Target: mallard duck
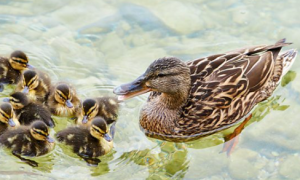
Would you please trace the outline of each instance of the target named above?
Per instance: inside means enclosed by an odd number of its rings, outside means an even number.
[[[47,105],[50,109],[53,114],[60,116],[67,116],[65,117],[75,116],[76,111],[80,111],[81,105],[81,103],[78,97],[77,97],[75,89],[71,86],[65,83],[59,83],[52,87],[51,89],[49,97],[47,101]]]
[[[34,67],[29,64],[28,63],[28,59],[25,53],[21,51],[15,51],[11,54],[10,58],[2,57],[0,57],[0,81],[1,85],[0,92],[3,91],[4,86],[3,85],[2,83],[7,84],[14,84],[18,83],[21,77],[21,75],[22,71],[28,68],[32,68]]]
[[[63,142],[68,145],[72,147],[73,151],[81,157],[84,158],[88,163],[92,162],[90,160],[106,154],[112,149],[113,145],[112,137],[110,137],[108,128],[105,120],[99,117],[94,119],[89,127],[83,126],[78,126],[70,127],[57,133],[56,136],[59,142]],[[96,161],[96,165],[100,161]]]
[[[82,109],[78,116],[77,123],[78,124],[90,124],[87,122],[91,122],[96,116],[100,116],[106,120],[107,124],[110,124],[116,121],[118,116],[118,111],[119,105],[117,99],[113,97],[99,97],[97,98],[84,100],[82,104]]]
[[[4,133],[5,130],[14,128],[19,126],[20,124],[16,117],[12,107],[11,104],[7,103],[2,103],[0,106],[0,136],[3,132]]]
[[[24,93],[20,92],[16,92],[12,94],[11,94],[9,98],[3,100],[9,102],[10,102],[14,109],[18,119],[19,119],[20,124],[24,125],[28,125],[32,123],[34,120],[39,119],[43,121],[50,127],[54,127],[56,125],[51,117],[51,115],[50,111],[41,104],[32,102],[29,99]]]
[[[185,141],[194,139],[231,127],[237,123],[250,112],[255,105],[269,97],[279,83],[281,78],[288,70],[292,64],[297,54],[297,50],[289,50],[280,54],[282,47],[290,44],[283,39],[272,45],[263,45],[240,49],[221,54],[212,55],[207,57],[194,60],[186,63],[174,57],[167,57],[156,60],[149,66],[145,73],[132,82],[127,84],[120,85],[114,89],[114,93],[119,95],[119,100],[124,100],[151,91],[146,105],[142,108],[140,118],[140,125],[147,135],[153,137],[173,141]]]
[[[51,80],[49,76],[45,73],[37,70],[27,70],[23,72],[22,76],[22,80],[18,83],[15,91],[17,92],[20,91],[26,94],[31,99],[29,100],[36,101],[42,103],[43,103],[47,100],[49,93],[51,84]]]
[[[27,162],[28,163],[33,166],[37,166],[37,163],[33,161],[22,158],[21,156],[28,156],[32,157],[44,155],[52,150],[54,146],[54,141],[49,135],[48,127],[46,125],[43,121],[36,120],[29,126],[21,126],[13,130],[5,131],[0,137],[0,144],[5,146],[11,149],[13,154],[22,160]]]

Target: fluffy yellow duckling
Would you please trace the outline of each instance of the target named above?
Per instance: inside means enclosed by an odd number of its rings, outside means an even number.
[[[22,80],[18,83],[15,91],[17,92],[20,91],[26,94],[31,99],[29,100],[36,101],[42,103],[44,103],[48,97],[50,89],[51,84],[51,80],[49,76],[43,72],[35,70],[27,70],[23,72],[22,76]]]
[[[48,127],[47,126],[44,122],[38,120],[33,122],[30,126],[19,126],[18,128],[11,130],[5,131],[0,137],[0,144],[7,147],[11,149],[13,154],[14,155],[27,163],[32,166],[38,166],[38,164],[34,161],[26,159],[20,156],[28,156],[32,157],[44,155],[52,150],[54,146],[54,141],[49,135]]]
[[[12,104],[6,103],[2,103],[0,106],[0,135],[6,131],[8,129],[12,129],[20,125],[19,121],[18,121],[11,105]]]
[[[110,137],[108,128],[106,122],[103,118],[95,118],[92,122],[88,129],[86,126],[78,126],[70,127],[57,133],[56,136],[59,142],[63,142],[68,145],[72,147],[74,153],[78,154],[78,155],[86,160],[90,165],[96,165],[101,161],[97,159],[94,159],[98,157],[107,154],[113,148],[113,144],[112,137]]]
[[[47,105],[50,109],[52,114],[60,116],[69,117],[75,116],[75,112],[80,111],[81,105],[81,103],[78,97],[77,97],[75,89],[69,85],[65,83],[59,83],[52,88],[51,89],[50,94],[48,100]]]
[[[116,121],[118,116],[118,110],[119,106],[118,101],[116,98],[112,97],[98,97],[100,98],[88,99],[84,100],[82,104],[82,108],[81,112],[78,112],[77,124],[89,125],[92,120],[96,117],[98,116],[104,118],[108,125]]]
[[[22,71],[28,68],[33,68],[33,66],[29,65],[28,62],[29,61],[25,53],[21,51],[14,51],[10,56],[10,58],[2,57],[0,57],[0,92],[3,91],[4,87],[3,84],[14,84],[18,83],[21,77],[21,75]]]
[[[12,94],[11,94],[9,98],[4,99],[4,101],[8,102],[12,105],[15,112],[19,121],[22,125],[27,125],[31,124],[34,120],[39,119],[43,121],[50,127],[54,127],[56,125],[51,117],[51,114],[49,110],[41,104],[32,102],[29,99],[24,93],[20,92],[16,92]]]

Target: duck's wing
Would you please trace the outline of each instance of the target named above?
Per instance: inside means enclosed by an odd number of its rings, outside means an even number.
[[[208,115],[210,115],[213,109],[220,108],[227,108],[233,100],[242,96],[250,92],[254,92],[267,83],[274,70],[275,60],[282,47],[289,44],[282,40],[273,45],[259,46],[232,51],[224,54],[218,54],[186,63],[190,66],[191,74],[191,83],[192,83],[190,96],[186,105],[183,110],[184,116],[197,116],[196,113],[201,117]]]

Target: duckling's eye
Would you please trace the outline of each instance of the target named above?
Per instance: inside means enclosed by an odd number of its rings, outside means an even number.
[[[20,60],[14,60],[14,61],[19,63],[22,64],[28,64]]]
[[[40,132],[36,131],[33,132],[36,133],[42,136],[46,136],[44,137],[48,136]]]
[[[36,80],[35,79],[31,81],[28,85],[29,86],[31,86]]]
[[[59,93],[60,98],[64,99],[64,97],[60,94]]]
[[[8,118],[4,115],[6,114],[3,114],[1,111],[0,113],[3,117]]]
[[[62,93],[57,92],[57,93],[61,99],[65,100],[65,98],[60,94]]]
[[[94,128],[93,128],[96,132],[100,133],[100,131],[98,129]]]

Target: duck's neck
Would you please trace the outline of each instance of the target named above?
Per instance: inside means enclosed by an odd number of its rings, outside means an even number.
[[[181,107],[185,104],[188,97],[188,93],[189,87],[188,90],[185,90],[177,93],[171,94],[162,93],[158,98],[157,106],[159,103],[161,107],[162,105],[163,106],[162,108],[166,109],[175,110],[181,109]]]
[[[177,123],[180,117],[182,108],[186,103],[189,95],[190,87],[190,80],[181,90],[175,93],[170,94],[164,93],[150,100],[144,107],[141,112],[140,123],[143,128],[147,131],[153,132],[161,134],[174,134],[178,130]]]

